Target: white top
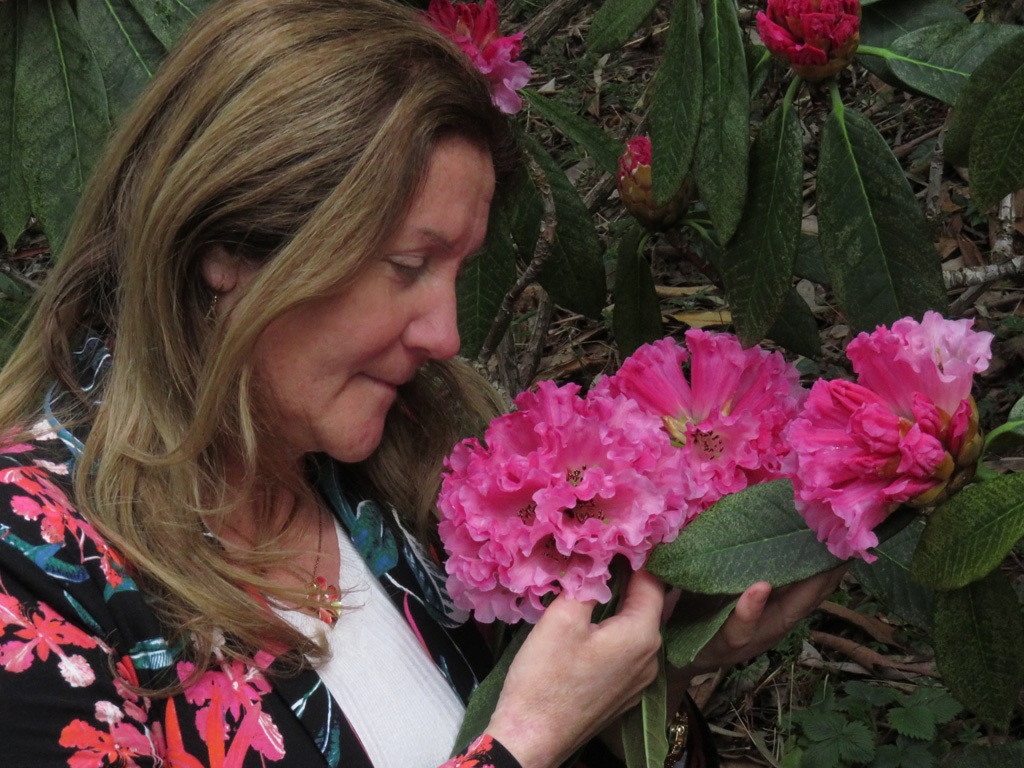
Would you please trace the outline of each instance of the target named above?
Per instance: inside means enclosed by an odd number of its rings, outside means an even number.
[[[341,566],[338,582],[344,607],[338,622],[333,629],[316,617],[297,611],[277,610],[279,615],[309,638],[326,631],[331,654],[328,662],[316,670],[338,703],[376,768],[431,768],[447,761],[466,710],[461,700],[445,680],[428,653],[335,520],[335,529],[339,542]]]

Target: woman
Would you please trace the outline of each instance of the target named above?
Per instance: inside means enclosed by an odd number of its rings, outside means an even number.
[[[65,251],[44,288],[23,341],[0,377],[0,423],[8,435],[0,459],[0,741],[6,766],[436,765],[445,761],[462,717],[464,700],[489,663],[473,628],[451,607],[424,544],[431,543],[431,506],[441,456],[494,409],[487,389],[451,357],[458,351],[454,291],[456,277],[483,242],[491,201],[514,160],[508,125],[490,103],[487,84],[460,52],[412,14],[381,0],[224,0],[193,26],[116,134],[86,193]],[[488,727],[468,750],[485,765],[556,766],[634,702],[654,674],[664,596],[662,586],[644,573],[634,576],[617,616],[591,626],[591,605],[556,599],[519,653]],[[754,585],[724,630],[712,662],[747,653],[764,641],[766,585]]]

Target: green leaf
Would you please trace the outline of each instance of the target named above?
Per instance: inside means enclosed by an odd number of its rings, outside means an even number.
[[[911,577],[911,561],[925,526],[924,520],[919,518],[895,535],[872,550],[878,557],[872,564],[858,559],[853,565],[854,575],[867,592],[878,597],[880,601],[889,610],[915,626],[927,631],[931,629],[934,604],[934,594],[932,590],[921,585]]]
[[[605,305],[606,294],[604,265],[601,260],[602,247],[589,212],[565,174],[544,148],[531,137],[524,136],[523,143],[546,175],[555,207],[557,222],[555,238],[550,254],[539,277],[539,282],[551,296],[554,302],[565,308],[595,319],[599,318]]]
[[[915,688],[908,700],[908,705],[914,707],[926,707],[935,723],[940,725],[950,722],[963,711],[963,706],[940,687],[928,687],[920,686]]]
[[[985,108],[971,139],[969,155],[970,185],[972,197],[979,210],[984,210],[993,205],[1002,197],[1024,187],[1024,62],[1002,86]],[[1018,47],[1024,48],[1024,42],[1019,38],[1015,41]]]
[[[544,201],[529,170],[524,166],[517,171],[506,196],[502,198],[500,205],[508,208],[509,224],[510,231],[520,262],[527,263],[532,259],[536,248],[544,215]]]
[[[602,170],[613,175],[617,173],[619,157],[624,153],[625,147],[598,127],[557,101],[532,90],[524,90],[519,92],[539,114],[551,123],[568,138],[593,157]]]
[[[958,97],[972,72],[993,50],[1008,40],[1024,33],[1019,27],[1002,24],[971,24],[966,26],[959,22],[945,22],[913,31],[893,42],[890,48],[894,56],[887,60],[894,74],[907,86],[952,105],[956,103]]]
[[[167,50],[152,33],[128,0],[80,0],[78,7],[78,18],[85,36],[93,50],[103,77],[112,118],[124,112],[147,83]]]
[[[997,727],[1006,728],[1024,682],[1024,656],[1020,653],[1024,643],[1024,618],[1014,589],[1000,572],[994,572],[982,580],[959,589],[937,594],[933,640],[938,664],[944,682],[955,697],[982,719]]]
[[[57,251],[64,240],[81,191],[106,138],[109,127],[107,100],[100,70],[78,22],[66,0],[17,0],[18,47],[15,86],[15,106],[17,138],[32,210],[43,224],[52,247]]]
[[[901,734],[913,738],[923,740],[933,740],[937,732],[936,722],[934,716],[930,710],[923,706],[899,706],[889,710],[886,718],[889,724]]]
[[[845,723],[838,743],[840,756],[845,760],[852,763],[864,763],[869,761],[874,757],[875,747],[873,735],[864,723],[857,721]]]
[[[612,52],[623,46],[650,14],[659,0],[605,0],[592,19],[587,40],[587,47],[590,52],[600,54]]]
[[[738,493],[726,496],[691,522],[672,543],[655,546],[647,566],[649,572],[676,587],[704,594],[738,594],[756,581],[764,580],[775,586],[785,585],[838,566],[842,562],[827,551],[794,508],[792,485],[784,479],[750,487]]]
[[[461,752],[476,738],[484,733],[494,711],[509,669],[516,654],[522,646],[532,628],[530,624],[521,624],[515,632],[511,640],[492,670],[471,694],[463,721],[461,725],[451,754],[455,755]]]
[[[985,436],[985,451],[1003,451],[1024,445],[1024,420],[1014,420],[1005,423],[995,428]]]
[[[803,153],[800,123],[790,105],[784,103],[775,109],[763,124],[752,150],[748,203],[741,223],[722,260],[722,274],[738,335],[745,346],[760,342],[778,318],[791,289],[793,268],[800,240],[802,208]]]
[[[692,663],[699,653],[715,635],[728,618],[737,604],[737,598],[723,604],[715,610],[695,617],[684,611],[678,611],[671,616],[666,626],[664,640],[668,661],[677,668],[681,669]]]
[[[931,230],[895,156],[868,118],[837,103],[822,130],[818,175],[817,197],[819,221],[819,239],[827,272],[840,305],[854,330],[870,330],[905,316],[920,316],[928,309],[944,310],[946,299],[939,258],[932,245]]]
[[[991,746],[982,746],[970,745],[964,748],[962,752],[952,757],[943,763],[943,768],[1020,768],[1024,763],[1024,741],[1017,740],[1006,744]]]
[[[613,331],[620,354],[624,357],[630,355],[641,345],[661,338],[664,334],[653,275],[643,253],[643,243],[647,242],[644,232],[638,225],[632,225],[619,241],[613,300],[614,304]]]
[[[627,768],[663,768],[669,750],[667,731],[667,683],[664,650],[659,655],[659,670],[655,681],[643,691],[640,705],[627,712],[622,718],[622,739]]]
[[[811,358],[818,358],[821,353],[820,337],[816,318],[808,305],[795,289],[790,289],[785,296],[781,312],[767,332],[766,336],[791,352]]]
[[[457,320],[461,343],[460,354],[469,359],[476,358],[498,314],[503,298],[516,279],[516,252],[510,232],[510,208],[506,206],[496,206],[491,215],[484,247],[478,257],[467,263],[456,287]]]
[[[965,85],[956,103],[943,143],[944,156],[950,163],[963,166],[968,164],[970,143],[981,116],[994,98],[1024,65],[1024,47],[1014,38],[1002,44],[979,64]]]
[[[654,79],[652,100],[649,118],[652,146],[652,182],[657,206],[670,201],[681,189],[691,168],[699,130],[703,73],[699,43],[699,24],[696,0],[676,0],[673,6],[672,19],[660,65]]]
[[[829,286],[829,279],[825,269],[818,236],[813,235],[801,235],[800,242],[794,266],[794,275],[825,286]]]
[[[15,21],[15,6],[12,2],[0,3],[0,234],[4,235],[9,243],[13,244],[23,230],[31,214],[27,191],[24,186],[21,157],[16,142],[15,84],[17,41],[17,27]]]
[[[860,27],[860,44],[880,48],[887,48],[898,38],[912,31],[940,23],[958,23],[966,26],[970,20],[949,0],[899,0],[899,2],[882,2],[868,6],[862,3],[862,15]],[[891,85],[900,85],[885,59],[877,56],[862,55],[857,57],[857,62]]]
[[[748,77],[742,39],[734,0],[708,0],[704,9],[704,22],[701,32],[702,59],[704,66],[701,124],[695,158],[695,180],[717,230],[719,242],[723,244],[730,240],[740,221],[746,197],[750,107]]]
[[[1009,474],[967,487],[938,507],[930,517],[913,561],[912,574],[920,583],[940,589],[954,589],[980,579],[997,567],[1024,533],[1024,474]]]
[[[157,39],[168,51],[202,11],[211,4],[214,0],[130,0],[131,4]]]

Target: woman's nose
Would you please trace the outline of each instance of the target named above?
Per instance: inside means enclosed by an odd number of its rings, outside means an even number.
[[[451,358],[457,354],[460,348],[460,339],[457,322],[457,310],[454,280],[451,284],[432,292],[424,301],[422,309],[412,320],[406,328],[406,344],[411,347],[423,350],[430,359],[442,360]]]

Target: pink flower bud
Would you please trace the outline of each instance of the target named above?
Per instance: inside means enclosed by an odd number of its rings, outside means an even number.
[[[818,82],[837,73],[850,64],[859,42],[860,0],[768,0],[766,12],[757,13],[758,33],[763,43],[773,55],[789,63],[795,74],[810,82]]]
[[[675,196],[663,205],[656,205],[651,172],[651,158],[652,154],[650,138],[644,135],[629,140],[624,154],[620,157],[617,178],[619,194],[624,206],[637,220],[650,229],[665,229],[676,223],[687,209],[691,192],[691,183],[689,179]]]

